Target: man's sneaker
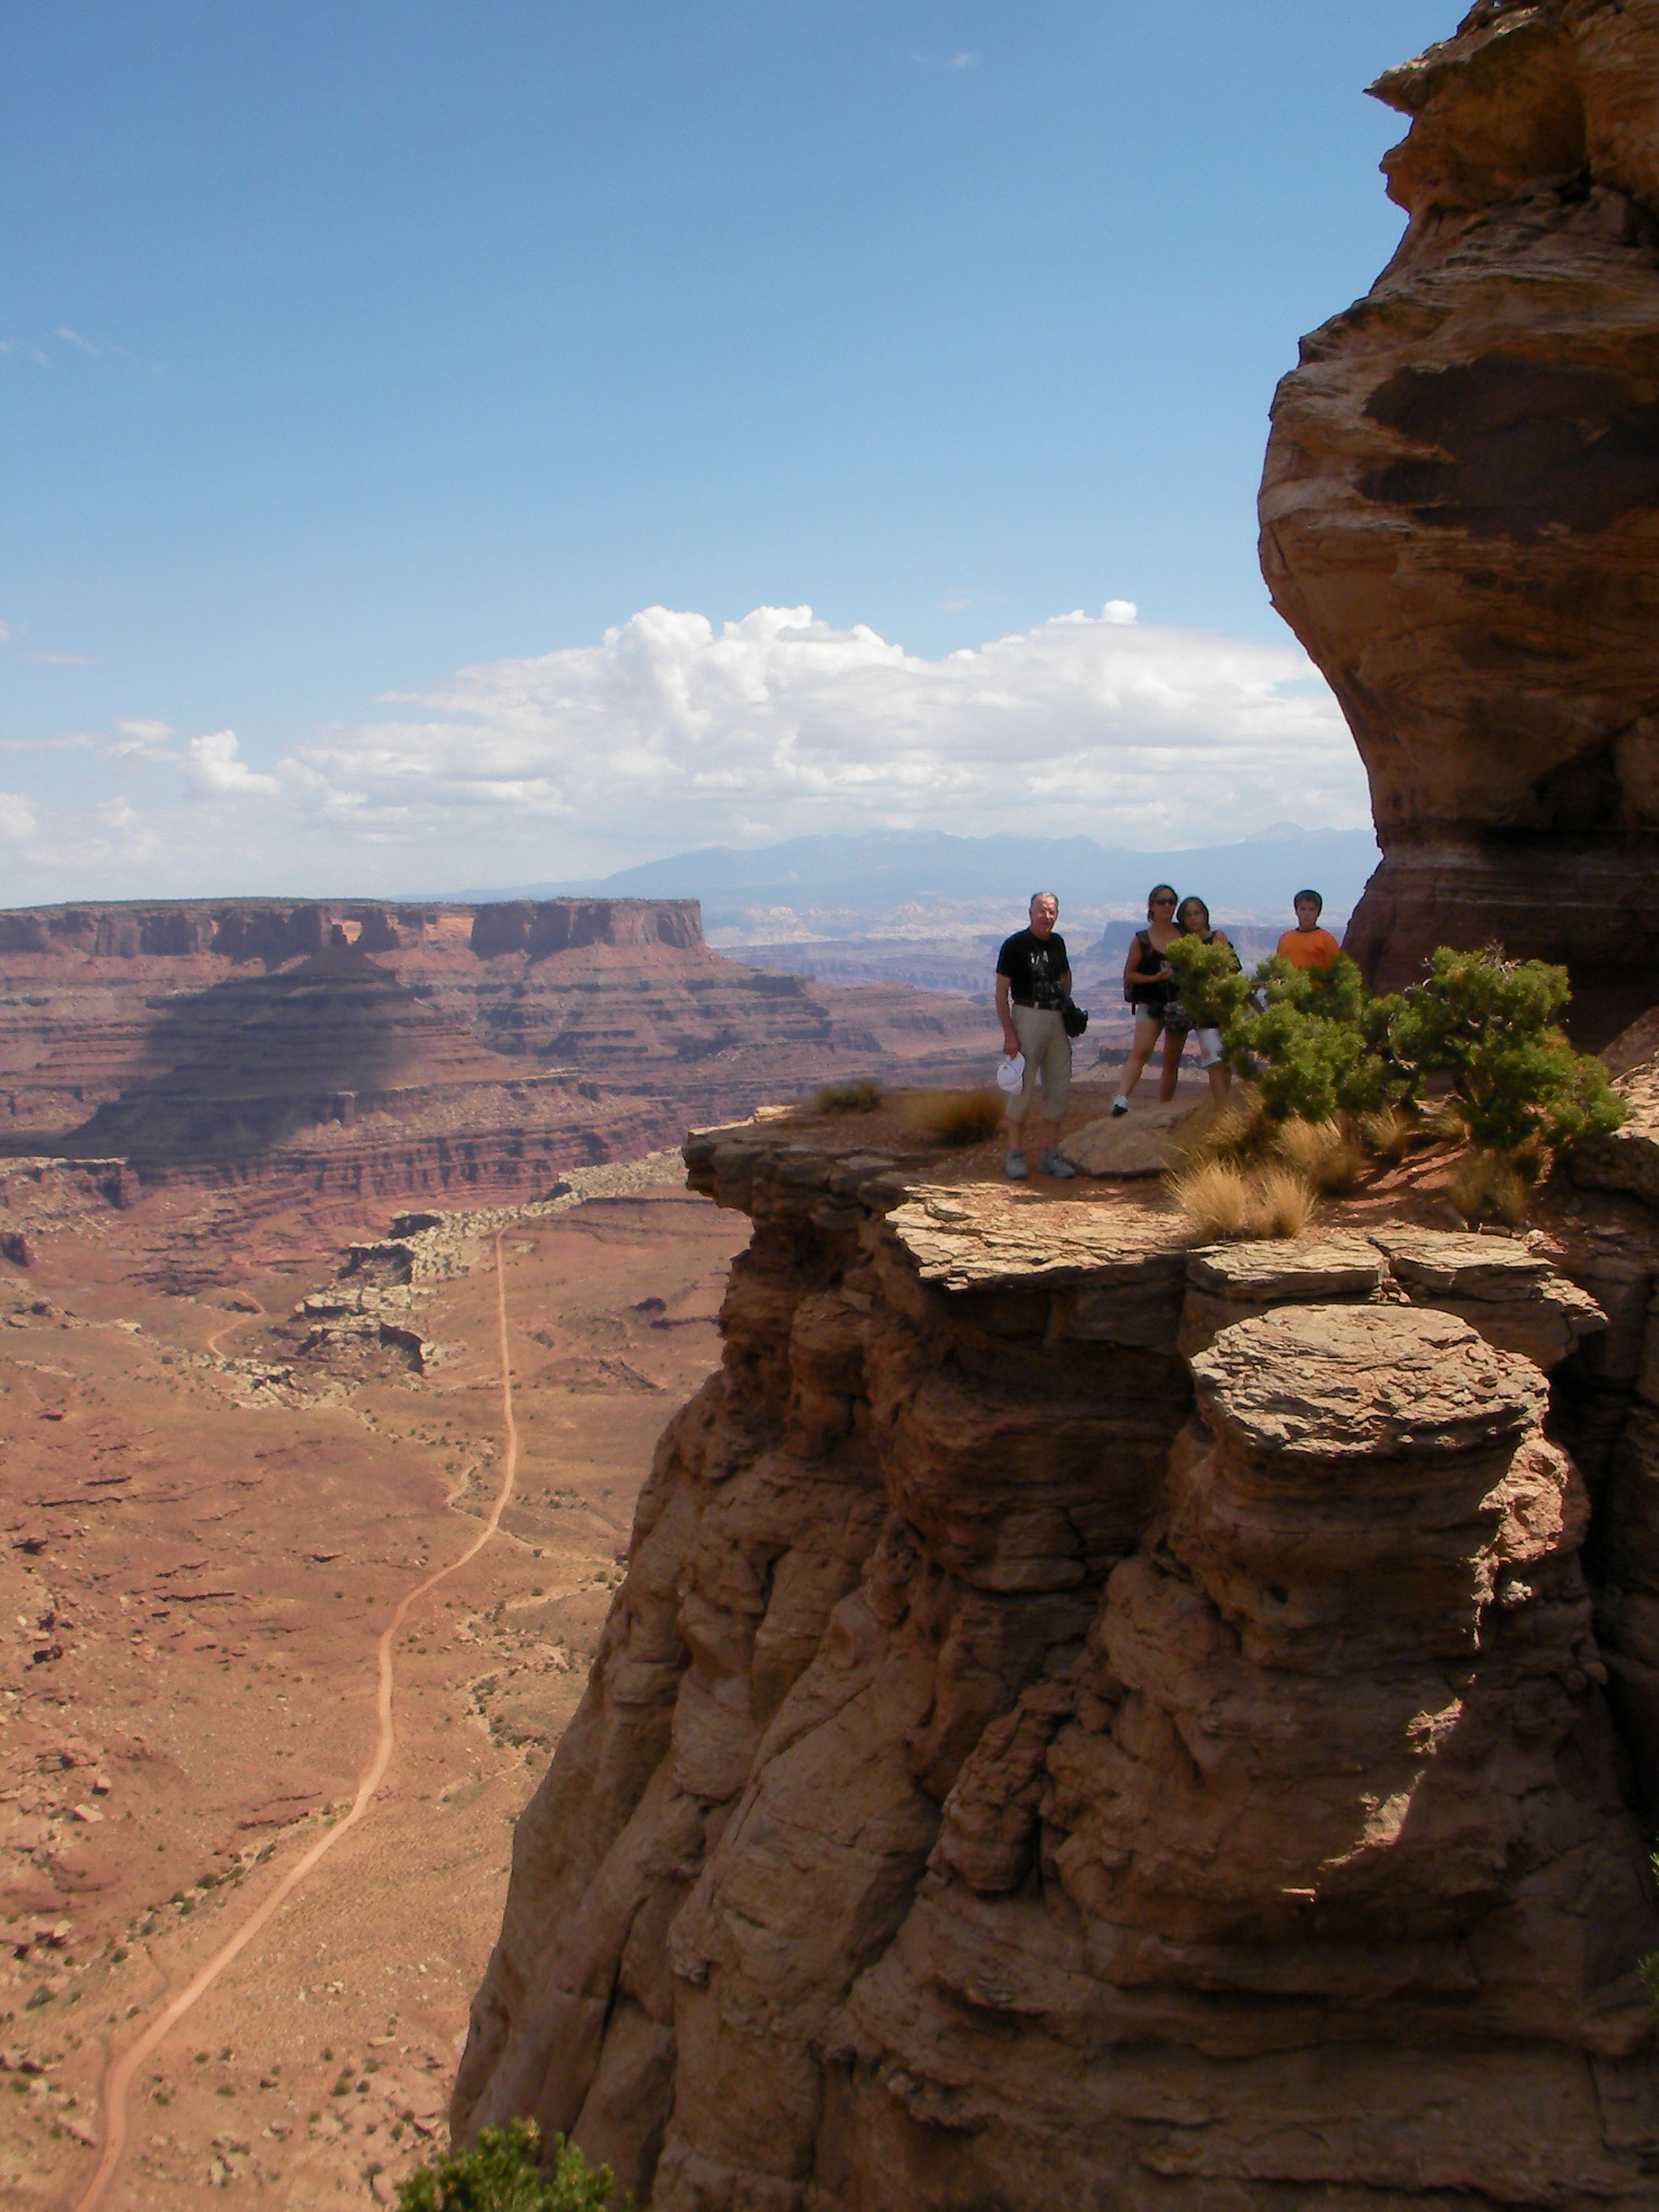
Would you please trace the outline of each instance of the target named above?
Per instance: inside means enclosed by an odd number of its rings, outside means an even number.
[[[1062,1178],[1074,1177],[1079,1170],[1057,1151],[1050,1151],[1042,1156],[1040,1164],[1040,1172],[1051,1177]]]
[[[1024,1151],[1014,1151],[1006,1155],[1006,1171],[1008,1177],[1012,1180],[1024,1180],[1028,1178],[1028,1170]]]
[[[1126,1097],[1119,1093],[1113,1100],[1110,1109],[1111,1116],[1115,1117],[1123,1115],[1130,1110],[1131,1101]]]

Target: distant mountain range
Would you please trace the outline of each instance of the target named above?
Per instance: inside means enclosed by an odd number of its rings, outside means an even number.
[[[1370,830],[1310,830],[1282,823],[1241,842],[1175,852],[1109,848],[1091,838],[977,837],[910,831],[808,836],[761,848],[709,847],[595,878],[463,890],[445,895],[464,902],[569,896],[698,898],[708,931],[741,929],[769,911],[816,917],[826,935],[864,933],[877,918],[921,907],[1021,908],[1034,888],[1053,888],[1073,914],[1139,907],[1151,884],[1164,878],[1204,897],[1218,918],[1288,918],[1291,896],[1306,883],[1322,891],[1331,919],[1346,918],[1379,857]]]

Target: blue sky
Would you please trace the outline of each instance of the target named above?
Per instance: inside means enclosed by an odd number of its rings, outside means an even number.
[[[1231,796],[1240,832],[1279,817],[1353,819],[1364,797],[1319,690],[1294,663],[1255,568],[1253,501],[1272,390],[1300,335],[1364,290],[1400,234],[1375,167],[1402,124],[1361,93],[1371,76],[1455,27],[1453,7],[1384,0],[1025,0],[1025,5],[851,0],[539,0],[58,1],[10,15],[4,52],[8,258],[0,299],[7,523],[0,549],[0,901],[184,890],[377,889],[592,871],[692,843],[915,818],[962,830],[1002,828],[994,777],[956,775],[950,716],[896,778],[825,765],[859,739],[872,630],[931,700],[954,652],[1023,638],[998,678],[1052,687],[1051,621],[1081,611],[1109,674],[1073,685],[1040,744],[1061,763],[1116,744],[1133,806],[1097,776],[1066,826],[1149,845],[1207,828],[1180,793],[1158,805],[1158,757],[1189,740],[1135,720],[1115,676],[1131,602],[1145,642],[1205,672],[1188,719],[1233,744],[1213,690],[1228,650],[1294,713]],[[727,623],[810,605],[817,618],[805,769],[799,669],[779,677],[777,645],[709,671]],[[653,606],[707,619],[711,636],[653,632],[643,678],[629,622]],[[1017,798],[1036,830],[1068,803],[1021,768]],[[613,744],[640,757],[635,777],[586,775]],[[1295,787],[1297,745],[1325,745],[1312,794]]]

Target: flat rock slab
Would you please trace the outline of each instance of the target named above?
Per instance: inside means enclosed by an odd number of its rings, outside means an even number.
[[[1382,1227],[1371,1232],[1371,1241],[1388,1257],[1392,1273],[1403,1285],[1435,1294],[1502,1302],[1531,1300],[1538,1296],[1540,1286],[1556,1273],[1549,1261],[1520,1243],[1504,1237],[1404,1227]]]
[[[1297,1462],[1334,1462],[1462,1451],[1516,1434],[1542,1419],[1548,1384],[1532,1360],[1492,1348],[1466,1320],[1431,1310],[1383,1305],[1282,1307],[1227,1328],[1191,1363],[1201,1411],[1212,1429],[1251,1453]]]
[[[1377,1244],[1362,1233],[1337,1232],[1290,1240],[1256,1240],[1206,1247],[1191,1253],[1188,1263],[1188,1279],[1194,1286],[1218,1297],[1242,1302],[1280,1303],[1367,1294],[1379,1288],[1384,1263]]]
[[[1097,1205],[1014,1196],[1002,1185],[913,1186],[907,1200],[887,1215],[887,1225],[915,1263],[921,1279],[952,1292],[1102,1283],[1127,1273],[1141,1273],[1161,1260],[1170,1270],[1184,1267],[1185,1253],[1176,1218]]]
[[[1170,1135],[1194,1109],[1162,1104],[1149,1106],[1133,1105],[1127,1115],[1102,1117],[1066,1135],[1059,1148],[1063,1158],[1091,1176],[1145,1177],[1163,1173],[1174,1163]]]

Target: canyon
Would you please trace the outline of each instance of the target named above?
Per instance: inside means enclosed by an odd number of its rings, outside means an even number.
[[[280,1209],[299,1194],[317,1216],[344,1218],[362,1201],[449,1194],[471,1200],[530,1194],[566,1167],[630,1157],[680,1139],[688,1124],[725,1118],[836,1077],[876,1074],[924,1082],[988,1066],[996,1041],[987,1015],[960,1000],[888,982],[845,989],[739,965],[707,947],[694,901],[558,900],[466,906],[264,901],[80,906],[0,912],[0,1150],[16,1155],[124,1158],[137,1182],[253,1187]]]
[[[1382,861],[1354,915],[1346,942],[1376,983],[1397,988],[1436,944],[1501,941],[1512,954],[1564,962],[1573,975],[1575,1034],[1595,1048],[1648,1007],[1659,944],[1659,9],[1651,0],[1481,0],[1450,40],[1385,75],[1370,89],[1412,120],[1407,137],[1384,161],[1389,194],[1410,216],[1400,248],[1369,293],[1303,341],[1300,364],[1279,386],[1261,497],[1261,560],[1273,601],[1334,688],[1366,767]]]

